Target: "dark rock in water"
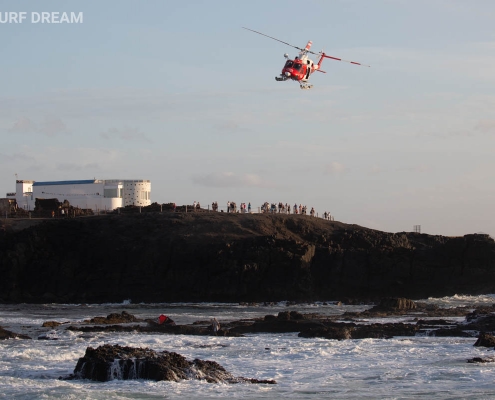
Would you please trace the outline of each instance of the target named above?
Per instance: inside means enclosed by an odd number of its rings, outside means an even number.
[[[216,336],[230,336],[239,337],[243,334],[229,330],[220,329],[216,333],[209,327],[206,328],[201,326],[193,325],[182,325],[160,324],[153,322],[147,326],[139,325],[109,325],[109,324],[89,326],[75,326],[71,325],[65,329],[70,331],[93,332],[132,332],[153,333],[157,333],[181,335]]]
[[[454,327],[452,328],[443,328],[432,330],[430,334],[437,337],[472,337],[473,335],[463,330],[459,327]]]
[[[477,311],[467,316],[466,319],[469,323],[466,325],[465,329],[475,330],[479,331],[495,332],[495,314],[491,314],[478,313]]]
[[[26,335],[20,334],[15,333],[4,329],[1,327],[0,328],[0,340],[11,339],[15,339],[13,338],[20,339],[32,339],[32,338]]]
[[[377,311],[395,311],[412,310],[416,309],[416,304],[412,300],[404,298],[383,298],[378,305],[369,310],[370,312]]]
[[[105,317],[95,317],[89,320],[85,321],[86,323],[103,324],[117,324],[124,323],[139,322],[143,321],[139,319],[134,316],[135,315],[130,314],[123,310],[121,314],[117,313],[112,313]]]
[[[467,362],[469,363],[488,363],[495,362],[495,358],[485,358],[475,357],[471,359],[468,359]]]
[[[87,379],[104,382],[116,379],[125,380],[135,379],[178,381],[186,379],[195,379],[204,380],[210,383],[262,383],[275,384],[275,380],[261,380],[239,377],[235,377],[216,362],[197,359],[191,362],[178,353],[165,351],[157,352],[147,348],[140,348],[124,347],[117,345],[104,345],[95,349],[88,346],[84,357],[80,358],[70,379]]]
[[[328,339],[341,340],[346,340],[352,338],[352,331],[355,327],[314,327],[316,328],[311,328],[307,330],[300,332],[298,336],[306,338],[312,338],[316,337]]]
[[[51,331],[45,333],[38,336],[38,340],[57,340],[59,339],[58,334],[55,330],[51,330]]]
[[[60,322],[54,321],[47,321],[42,324],[42,327],[54,328],[59,326],[63,324],[65,324]]]
[[[298,336],[308,338],[319,337],[329,339],[343,340],[346,339],[358,339],[373,338],[388,339],[397,336],[414,336],[418,330],[418,327],[414,325],[401,323],[394,323],[364,325],[348,324],[334,324],[334,326],[317,327],[301,331]]]
[[[474,346],[491,347],[495,347],[495,337],[492,335],[484,332],[480,332],[480,333],[477,340],[474,345]]]

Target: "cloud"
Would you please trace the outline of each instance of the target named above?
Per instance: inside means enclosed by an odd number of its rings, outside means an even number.
[[[64,122],[59,118],[53,118],[51,117],[46,119],[43,123],[40,124],[38,131],[48,136],[55,136],[61,134],[69,133],[69,130]]]
[[[369,169],[369,173],[371,173],[373,175],[377,175],[383,172],[383,168],[377,165],[372,165]]]
[[[56,169],[63,171],[78,171],[92,169],[92,170],[101,169],[99,165],[100,164],[94,163],[83,164],[67,163],[61,163],[57,165]]]
[[[152,142],[145,134],[141,132],[136,128],[126,128],[121,129],[115,128],[110,128],[105,132],[100,133],[100,137],[105,139],[109,139],[116,138],[129,141],[139,141]]]
[[[21,117],[16,121],[15,121],[11,128],[8,129],[8,132],[15,133],[41,133],[49,137],[58,135],[59,134],[69,133],[69,130],[64,122],[59,118],[51,117],[47,117],[43,123],[37,123],[27,117]]]
[[[483,121],[479,121],[475,128],[476,130],[485,133],[495,133],[495,120],[481,120]]]
[[[8,132],[15,133],[28,133],[35,132],[37,129],[36,124],[30,119],[26,117],[20,117],[12,126],[12,127],[8,129]]]
[[[397,171],[416,172],[421,173],[428,173],[432,172],[432,170],[431,166],[424,164],[419,164],[413,166],[397,168]]]
[[[324,169],[325,173],[333,175],[340,175],[348,171],[349,169],[342,164],[334,161],[329,164],[325,165]]]
[[[262,187],[266,188],[275,186],[271,183],[266,181],[256,174],[240,174],[240,175],[230,172],[222,172],[218,173],[213,173],[193,176],[192,180],[195,183],[203,186],[218,187]]]

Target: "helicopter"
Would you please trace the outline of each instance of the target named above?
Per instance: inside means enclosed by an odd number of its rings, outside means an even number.
[[[313,42],[309,40],[305,48],[301,48],[265,34],[245,27],[242,28],[280,42],[300,50],[299,54],[292,61],[287,53],[283,54],[287,60],[281,72],[280,76],[275,77],[275,81],[282,81],[293,80],[299,82],[301,89],[310,89],[314,86],[308,83],[309,78],[312,73],[316,71],[323,73],[327,73],[320,69],[324,58],[346,62],[351,64],[369,67],[371,66],[353,61],[346,60],[328,55],[322,51],[317,53],[310,51]],[[308,56],[308,53],[316,55],[320,57],[318,63],[313,62]]]

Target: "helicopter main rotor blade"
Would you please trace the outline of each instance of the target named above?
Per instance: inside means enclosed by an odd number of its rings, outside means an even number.
[[[370,65],[368,65],[357,62],[346,60],[339,58],[331,56],[326,55],[325,53],[321,53],[321,56],[327,58],[339,61],[347,62],[352,64],[357,65],[368,67],[370,67]]]
[[[288,43],[275,38],[262,33],[245,27],[242,27],[242,28],[253,32],[267,37],[285,44],[291,47],[293,47],[301,51],[305,50],[301,48],[290,44]],[[317,54],[310,51],[307,51],[310,53]]]

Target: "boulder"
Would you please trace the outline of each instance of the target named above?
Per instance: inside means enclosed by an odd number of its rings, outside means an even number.
[[[112,313],[104,317],[95,317],[89,320],[84,321],[87,323],[102,324],[117,324],[124,323],[139,322],[143,321],[139,319],[125,311],[122,311],[122,313]]]
[[[32,338],[26,335],[20,334],[19,334],[6,330],[1,327],[0,328],[0,340],[11,339],[15,338],[18,339],[30,339]]]
[[[412,300],[404,298],[383,298],[377,306],[373,307],[370,311],[374,310],[387,311],[399,311],[397,310],[403,311],[416,309],[416,304]]]
[[[478,346],[485,347],[495,347],[495,337],[492,335],[485,332],[480,332],[480,333],[477,340],[474,345],[475,346],[480,347]]]
[[[275,384],[275,380],[260,380],[235,376],[228,372],[216,362],[197,359],[190,361],[178,353],[165,351],[157,352],[147,348],[134,348],[107,344],[97,348],[87,347],[84,357],[79,359],[73,374],[67,379],[87,379],[104,382],[116,379],[123,380],[141,379],[157,381],[178,381],[188,379],[194,379],[203,380],[210,383],[239,383],[243,382]]]

